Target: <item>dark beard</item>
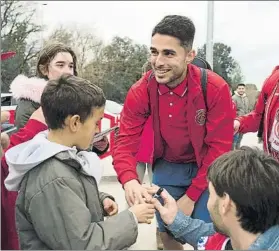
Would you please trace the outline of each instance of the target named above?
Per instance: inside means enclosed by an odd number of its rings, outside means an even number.
[[[170,79],[169,83],[165,84],[170,88],[174,88],[178,85],[185,79],[186,75],[184,77],[183,74],[184,76],[184,71],[179,75],[181,76],[174,77],[174,76]],[[175,82],[175,86],[174,84]],[[186,73],[187,75],[187,72]]]

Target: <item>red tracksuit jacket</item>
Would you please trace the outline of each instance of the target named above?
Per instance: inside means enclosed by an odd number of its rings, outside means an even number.
[[[274,118],[271,117],[271,112],[273,108],[279,100],[278,98],[279,94],[279,66],[276,66],[272,73],[265,81],[254,109],[252,112],[247,115],[237,118],[240,122],[240,132],[242,133],[253,132],[257,132],[259,128],[262,116],[263,112],[264,114],[263,140],[264,150],[268,153],[270,153],[270,148],[268,142],[273,124]]]
[[[186,106],[189,125],[190,137],[195,152],[197,163],[199,168],[197,176],[194,178],[190,187],[186,193],[192,200],[197,201],[199,197],[207,187],[206,173],[209,165],[222,154],[231,150],[233,139],[233,120],[235,116],[228,84],[219,76],[212,71],[208,71],[207,96],[207,110],[200,82],[201,73],[199,68],[190,64],[188,67],[187,79],[188,77],[188,101]],[[154,135],[152,141],[152,151],[150,151],[150,159],[152,163],[163,155],[163,146],[158,123],[159,120],[158,115],[159,110],[158,103],[158,84],[154,77],[148,82],[148,78],[151,72],[149,72],[131,87],[127,95],[120,118],[120,130],[112,154],[114,167],[118,176],[119,181],[123,184],[133,179],[137,179],[136,166],[137,160],[136,156],[139,149],[142,131],[149,116],[152,117],[150,125],[151,135]]]

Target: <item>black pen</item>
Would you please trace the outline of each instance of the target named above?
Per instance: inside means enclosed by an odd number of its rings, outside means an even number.
[[[157,192],[153,195],[153,198],[159,198],[164,189],[163,188],[159,188]]]

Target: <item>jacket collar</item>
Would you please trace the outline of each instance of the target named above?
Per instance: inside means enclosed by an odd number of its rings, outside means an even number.
[[[187,78],[185,78],[179,85],[172,89],[171,90],[168,86],[164,85],[158,85],[158,91],[159,95],[163,95],[167,93],[172,92],[181,97],[182,97],[186,94],[187,88]]]
[[[279,230],[279,225],[277,225],[272,227],[258,237],[254,243],[249,247],[249,250],[278,250],[279,248],[279,234],[278,236]]]

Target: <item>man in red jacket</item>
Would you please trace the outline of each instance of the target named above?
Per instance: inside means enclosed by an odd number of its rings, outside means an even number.
[[[113,163],[119,180],[123,185],[127,202],[131,205],[135,203],[144,203],[145,199],[150,200],[150,196],[144,187],[139,182],[136,170],[136,157],[140,142],[142,132],[149,115],[152,119],[150,125],[154,135],[152,147],[153,172],[153,183],[166,189],[177,201],[179,207],[185,214],[207,221],[211,221],[206,206],[208,196],[206,174],[209,165],[218,157],[231,149],[233,138],[233,125],[234,113],[232,107],[232,101],[228,84],[219,76],[211,71],[207,71],[207,81],[206,100],[204,97],[201,84],[201,69],[191,64],[195,56],[195,52],[192,48],[195,32],[195,27],[190,19],[184,16],[172,15],[166,17],[156,25],[152,33],[151,48],[151,62],[154,76],[149,72],[130,88],[126,98],[120,120],[120,129],[113,153]],[[165,249],[183,249],[182,245],[175,241],[168,233],[158,213],[157,220],[161,236]]]
[[[271,75],[267,78],[264,84],[260,94],[254,110],[246,116],[242,116],[238,118],[234,121],[234,125],[235,133],[239,132],[243,133],[252,132],[257,132],[260,126],[262,117],[264,114],[263,121],[263,144],[265,152],[272,155],[279,162],[279,66],[276,66]]]

